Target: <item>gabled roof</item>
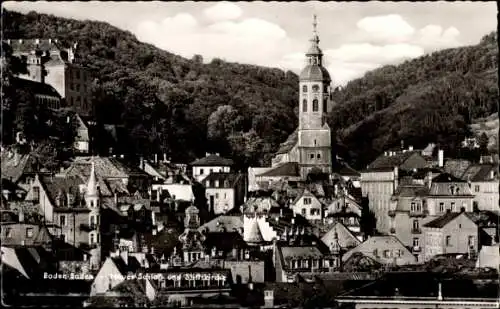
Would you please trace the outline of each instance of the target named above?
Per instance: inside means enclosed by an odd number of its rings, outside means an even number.
[[[316,247],[318,246],[281,246],[281,252],[285,260],[288,258],[319,258],[323,257],[323,253]]]
[[[253,220],[248,230],[248,232],[245,231],[245,239],[243,239],[247,242],[254,243],[260,243],[264,241],[264,239],[260,230],[259,225],[257,220]]]
[[[434,183],[442,183],[459,182],[465,182],[465,181],[451,174],[447,173],[443,173],[433,178],[432,181]]]
[[[424,227],[435,228],[442,228],[457,218],[462,215],[466,216],[468,219],[475,223],[466,213],[462,212],[451,212],[443,215],[423,225]]]
[[[372,250],[377,249],[382,249],[389,244],[393,244],[399,246],[401,250],[407,251],[406,252],[405,256],[411,256],[414,258],[412,254],[398,238],[392,235],[385,235],[381,236],[373,236],[369,238],[358,246],[352,249],[345,254],[342,258],[343,262],[351,257],[354,253],[358,252],[362,252],[362,253],[371,257],[373,257],[369,255],[373,255]]]
[[[58,198],[64,199],[67,204],[68,202],[67,198],[69,194],[73,199],[72,203],[67,207],[75,207],[82,206],[83,196],[80,192],[79,186],[85,184],[80,177],[75,176],[71,177],[62,177],[42,176],[38,176],[39,180],[45,191],[49,200],[54,207],[63,209],[64,205],[58,206],[57,203]]]
[[[286,162],[274,168],[259,175],[257,176],[272,177],[287,177],[285,176],[294,177],[299,177],[300,173],[299,166],[297,162]]]
[[[335,239],[333,234],[337,233],[339,246],[343,249],[349,249],[355,247],[361,243],[351,231],[344,225],[340,222],[335,222],[331,229],[320,239],[326,244],[324,245],[330,246],[330,243]]]
[[[316,199],[317,199],[315,195],[310,192],[311,191],[306,188],[304,188],[297,196],[293,202],[292,203],[292,204],[296,204],[302,197],[310,197]]]
[[[360,177],[361,173],[357,171],[348,165],[346,164],[344,164],[339,167],[334,167],[334,173],[336,173],[342,176],[351,176]]]
[[[62,173],[66,175],[83,175],[87,176],[90,175],[91,163],[93,161],[95,165],[95,171],[99,179],[100,178],[127,178],[131,176],[148,177],[150,176],[138,167],[126,164],[117,158],[96,156],[94,157],[76,157],[73,163],[71,163],[70,167]]]
[[[285,142],[281,143],[279,149],[276,153],[277,154],[283,154],[287,153],[297,144],[298,140],[298,128],[293,132],[291,133]]]
[[[231,166],[234,164],[233,160],[224,158],[218,155],[215,154],[211,154],[207,156],[194,161],[189,165],[194,166]]]
[[[241,174],[233,173],[213,172],[203,179],[203,184],[208,188],[233,188],[235,187],[242,176]],[[218,181],[218,185],[219,186],[215,187],[215,182]],[[209,184],[207,187],[207,183]]]
[[[456,177],[461,177],[467,169],[471,164],[471,162],[467,160],[463,159],[447,159],[444,164],[444,171],[451,174]]]

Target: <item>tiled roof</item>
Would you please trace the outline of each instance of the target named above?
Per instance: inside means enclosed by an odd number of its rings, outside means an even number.
[[[464,173],[461,178],[466,181],[477,182],[494,181],[498,181],[498,165],[488,164],[475,164],[470,166]]]
[[[313,194],[307,189],[302,189],[302,191],[300,192],[292,203],[292,204],[296,204],[302,197],[310,197],[316,199],[316,196]]]
[[[302,80],[309,81],[329,81],[332,79],[331,78],[327,69],[322,66],[318,65],[307,65],[301,72],[299,78],[302,82]],[[318,53],[318,50],[310,50],[310,52],[314,53]]]
[[[237,232],[233,232],[229,231],[227,232],[211,232],[204,234],[205,236],[204,246],[208,249],[215,247],[217,250],[221,250],[225,252],[229,252],[234,248],[243,248],[248,247],[244,241],[242,236]]]
[[[286,141],[280,144],[280,147],[276,154],[282,154],[287,153],[297,144],[298,140],[298,129],[297,129],[292,133],[290,134]]]
[[[367,256],[360,252],[354,252],[348,259],[344,261],[343,266],[344,271],[349,272],[353,272],[365,269],[372,271],[377,268],[381,268],[382,264],[371,257]]]
[[[2,151],[1,156],[1,173],[2,177],[10,180],[15,183],[20,179],[23,174],[28,173],[35,173],[37,170],[37,161],[35,157],[30,154],[21,155],[16,152],[6,151]]]
[[[452,221],[464,213],[456,212],[451,212],[443,215],[423,225],[424,227],[435,228],[442,228]]]
[[[357,171],[353,169],[353,168],[346,164],[342,164],[341,166],[334,166],[333,168],[333,172],[343,176],[355,176],[360,177],[361,174]]]
[[[408,159],[413,155],[420,155],[420,151],[407,151],[405,152],[399,152],[394,155],[387,155],[383,154],[380,156],[368,166],[367,170],[378,169],[390,169],[401,165]]]
[[[386,247],[387,245],[394,244],[398,245],[403,250],[407,251],[407,256],[412,256],[412,254],[397,237],[390,235],[384,235],[380,236],[373,236],[369,238],[358,246],[359,247],[354,248],[346,253],[342,258],[343,262],[348,259],[356,252],[361,252],[365,254],[370,254],[373,249],[382,248]]]
[[[210,232],[214,232],[218,231],[222,228],[229,232],[236,230],[239,231],[240,228],[243,228],[243,220],[241,216],[235,216],[221,215],[202,225],[198,230],[201,231],[207,230]]]
[[[67,175],[83,175],[87,176],[90,175],[91,163],[93,160],[95,164],[95,171],[99,179],[100,178],[127,178],[131,176],[149,177],[146,173],[138,167],[128,165],[116,158],[104,157],[76,157],[68,169],[62,172]]]
[[[78,176],[67,177],[39,176],[40,182],[44,188],[48,198],[53,206],[60,209],[67,208],[64,204],[58,207],[57,202],[59,198],[63,200],[63,203],[68,203],[68,194],[71,196],[70,207],[81,208],[85,208],[85,205],[83,203],[83,195],[80,193],[79,186],[86,183]]]
[[[297,257],[298,258],[305,257],[318,258],[323,257],[323,253],[315,246],[296,246],[292,247],[284,246],[280,248],[284,259]]]
[[[234,188],[242,176],[241,174],[231,173],[215,172],[213,172],[205,178],[203,180],[203,184],[208,188],[230,188]],[[218,186],[216,187],[215,186],[215,181],[218,181]],[[209,183],[209,185],[206,184]]]
[[[429,189],[427,186],[421,185],[400,185],[394,194],[395,196],[404,197],[424,197],[428,195],[429,193]]]
[[[454,182],[448,183],[450,182],[433,182],[430,189],[429,196],[451,196],[449,197],[458,196],[466,196],[471,197],[473,196],[470,188],[468,184],[464,182],[457,182],[459,183]]]
[[[445,161],[444,166],[444,171],[451,174],[456,177],[461,177],[467,169],[471,164],[471,162],[467,160],[459,159],[449,159]]]
[[[44,226],[39,224],[19,223],[2,223],[2,229],[9,228],[10,230],[10,237],[6,238],[2,240],[2,245],[22,245],[24,240],[27,246],[29,242],[29,244],[42,245],[47,244],[51,242],[52,238],[48,229]],[[33,236],[29,239],[26,238],[26,232],[27,228],[32,228],[33,232]]]
[[[292,177],[296,177],[300,176],[300,172],[298,163],[296,162],[288,162],[280,165],[274,168],[259,175],[259,176],[276,177],[282,177],[287,176]]]
[[[191,164],[191,166],[231,166],[234,164],[233,160],[224,158],[215,154],[211,154],[207,156],[194,161]]]

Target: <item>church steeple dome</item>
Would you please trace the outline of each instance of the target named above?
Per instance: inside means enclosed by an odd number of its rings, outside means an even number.
[[[314,14],[313,27],[313,35],[310,40],[311,44],[306,54],[307,60],[307,65],[302,71],[299,77],[301,81],[313,81],[330,82],[331,80],[330,76],[328,72],[323,66],[323,53],[319,45],[320,40],[317,31],[317,18]]]

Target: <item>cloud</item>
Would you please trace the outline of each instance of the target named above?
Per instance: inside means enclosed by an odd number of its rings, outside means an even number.
[[[201,54],[207,62],[216,57],[230,61],[270,66],[276,66],[276,62],[287,49],[290,44],[286,31],[278,25],[262,19],[254,18],[245,19],[241,21],[220,21],[204,26],[200,25],[192,15],[184,13],[180,13],[174,16],[166,18],[160,22],[148,20],[140,22],[135,32],[139,40],[147,42],[169,51],[189,58],[196,54]]]
[[[232,20],[239,18],[242,14],[241,8],[237,5],[233,3],[227,2],[220,2],[204,10],[204,13],[206,17],[213,21]]]
[[[359,29],[367,34],[372,38],[378,40],[386,40],[390,42],[398,42],[405,41],[415,33],[415,29],[401,16],[397,14],[389,14],[391,15],[370,16],[360,19],[356,24]]]
[[[439,25],[430,24],[419,30],[417,40],[416,40],[419,44],[428,49],[434,50],[442,48],[446,48],[455,47],[461,45],[459,41],[460,31],[454,27],[450,27],[443,31],[443,28]]]

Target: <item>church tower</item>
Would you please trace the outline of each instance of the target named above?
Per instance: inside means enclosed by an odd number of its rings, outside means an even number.
[[[316,27],[317,27],[316,15],[314,15],[313,30],[313,34],[310,47],[306,54],[307,60],[307,64],[300,74],[299,79],[300,94],[299,99],[299,111],[298,152],[300,172],[304,180],[312,169],[318,169],[325,173],[331,173],[332,169],[331,146],[331,132],[326,120],[326,116],[330,110],[332,105],[330,98],[331,86],[330,87],[331,79],[329,73],[323,66],[323,53],[319,46],[319,38]]]
[[[86,186],[85,199],[86,207],[90,210],[88,214],[88,224],[89,228],[88,237],[88,243],[91,250],[90,251],[92,256],[91,259],[91,267],[96,268],[100,266],[101,259],[100,234],[100,200],[99,187],[97,177],[95,171],[95,164],[93,158],[92,158],[90,175]]]

